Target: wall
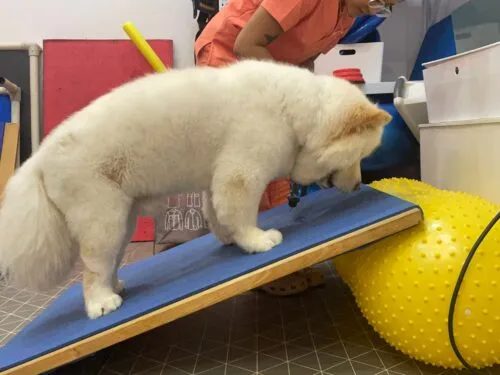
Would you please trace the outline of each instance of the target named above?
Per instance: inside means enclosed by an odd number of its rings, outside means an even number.
[[[193,46],[197,25],[192,16],[192,0],[28,0],[0,0],[0,4],[4,3],[9,5],[2,6],[2,21],[0,25],[0,43],[35,42],[41,44],[43,39],[57,39],[61,38],[78,39],[128,39],[121,26],[128,20],[132,21],[146,38],[153,38],[172,39],[174,43],[174,55],[176,68],[193,65]]]
[[[500,41],[500,0],[474,0],[465,6],[457,10],[453,15],[453,22],[458,53],[467,51]]]
[[[122,24],[128,20],[133,22],[146,38],[170,38],[174,40],[175,67],[182,67],[193,65],[193,43],[197,25],[192,16],[192,0],[13,0],[0,0],[0,3],[8,2],[8,7],[2,9],[2,23],[0,23],[0,43],[17,42],[40,42],[45,38],[127,38],[121,28]],[[390,81],[401,75],[408,75],[411,71],[426,30],[434,23],[445,17],[458,7],[470,0],[407,0],[394,8],[395,14],[383,24],[380,29],[385,45],[384,67],[383,80]]]
[[[387,81],[392,81],[401,75],[409,76],[413,68],[421,45],[428,29],[434,24],[440,21],[468,2],[472,3],[472,0],[406,0],[394,7],[394,14],[381,25],[379,29],[381,37],[384,42],[384,63],[382,80]],[[479,1],[493,2],[499,0],[481,0]]]

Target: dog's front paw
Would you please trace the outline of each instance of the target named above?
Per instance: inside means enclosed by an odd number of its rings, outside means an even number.
[[[278,230],[272,229],[266,231],[256,228],[251,228],[239,233],[235,237],[236,243],[244,250],[249,253],[265,252],[270,250],[274,247],[280,244],[283,240],[282,235]]]
[[[122,303],[122,298],[117,294],[112,293],[102,296],[101,298],[88,301],[86,305],[87,314],[90,319],[95,319],[114,311],[120,307]]]

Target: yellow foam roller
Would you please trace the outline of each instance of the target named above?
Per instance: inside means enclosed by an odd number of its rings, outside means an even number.
[[[123,29],[141,53],[151,66],[156,72],[162,72],[167,70],[166,66],[165,66],[161,60],[152,48],[137,29],[130,21],[129,21],[123,25]]]
[[[463,367],[451,347],[448,332],[448,314],[453,291],[465,260],[478,237],[499,210],[498,206],[472,195],[436,189],[422,182],[404,179],[387,179],[371,184],[374,188],[418,204],[424,212],[424,223],[371,245],[360,251],[347,254],[334,259],[334,264],[339,274],[350,287],[363,314],[378,333],[394,347],[413,358],[432,365],[455,369]],[[458,295],[454,317],[454,336],[461,354],[472,367],[482,368],[500,363],[500,224],[493,227],[482,243],[472,260]]]

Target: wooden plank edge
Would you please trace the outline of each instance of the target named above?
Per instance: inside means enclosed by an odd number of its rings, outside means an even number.
[[[105,348],[151,330],[175,320],[263,285],[292,273],[332,258],[367,244],[397,233],[419,224],[423,219],[422,211],[417,207],[404,212],[297,254],[218,285],[202,292],[174,303],[132,320],[34,359],[2,372],[5,375],[29,375],[42,373],[75,361]]]
[[[4,129],[3,144],[0,159],[0,201],[3,194],[3,192],[10,178],[14,173],[16,169],[20,146],[20,125],[17,123],[6,123]]]

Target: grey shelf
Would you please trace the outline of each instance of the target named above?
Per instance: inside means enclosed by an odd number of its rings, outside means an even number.
[[[379,82],[375,83],[370,83],[360,84],[358,85],[361,89],[366,95],[389,94],[393,94],[395,85],[395,82]]]

